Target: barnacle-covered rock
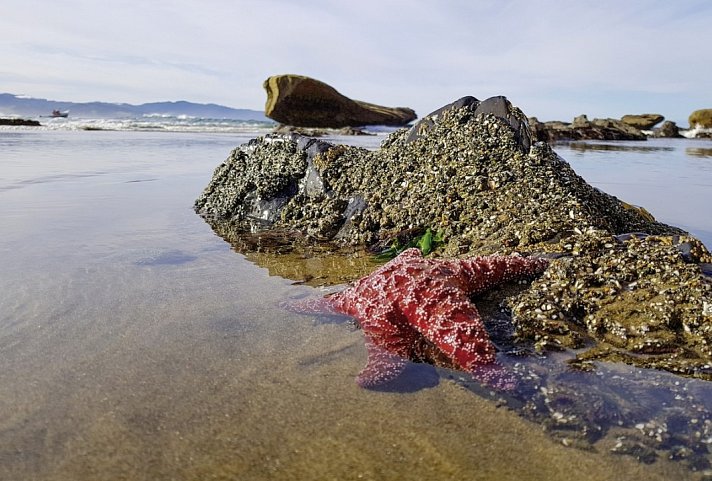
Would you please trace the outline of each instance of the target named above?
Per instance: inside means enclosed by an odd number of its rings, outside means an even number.
[[[212,181],[196,202],[196,210],[212,221],[251,224],[268,222],[271,228],[294,229],[303,233],[306,239],[330,240],[342,245],[369,247],[395,237],[404,231],[430,228],[442,232],[447,242],[444,254],[489,253],[501,250],[524,249],[551,250],[550,244],[593,226],[615,234],[638,231],[655,234],[682,232],[658,222],[644,212],[590,186],[562,159],[544,143],[532,145],[525,115],[501,96],[480,102],[472,97],[466,97],[429,115],[409,130],[403,129],[389,136],[376,151],[328,143],[296,135],[263,137],[235,150],[227,161],[217,169]]]
[[[541,349],[588,348],[579,353],[576,364],[586,368],[595,360],[614,360],[712,380],[712,259],[704,245],[677,228],[657,222],[645,209],[631,205],[588,185],[546,142],[533,143],[525,115],[502,96],[482,101],[467,96],[426,117],[413,127],[392,133],[376,151],[330,143],[295,135],[262,137],[236,149],[216,171],[214,177],[196,203],[196,208],[220,235],[244,251],[297,252],[301,250],[348,247],[354,250],[374,249],[389,245],[396,239],[404,243],[429,229],[443,239],[434,255],[449,256],[524,253],[553,256],[549,270],[528,289],[505,295],[504,304],[510,309],[517,342]]]
[[[573,364],[584,365],[593,360],[621,361],[641,367],[658,368],[712,381],[712,280],[702,272],[711,259],[710,253],[698,240],[688,236],[650,236],[642,234],[615,237],[604,231],[594,230],[580,234],[564,247],[571,255],[553,261],[551,268],[525,292],[511,302],[517,337],[533,341],[538,348],[557,346],[575,348],[590,347],[578,355]]]

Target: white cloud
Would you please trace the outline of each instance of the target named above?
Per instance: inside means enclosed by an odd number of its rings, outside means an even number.
[[[613,116],[628,112],[673,108],[660,112],[681,122],[695,108],[710,107],[705,80],[712,76],[709,24],[712,19],[712,7],[707,1],[617,1],[575,2],[544,0],[426,2],[422,0],[341,2],[321,0],[287,1],[271,0],[139,1],[127,0],[108,3],[80,0],[56,2],[25,0],[4,7],[0,25],[6,40],[0,46],[0,83],[6,91],[78,101],[95,100],[134,102],[173,98],[220,103],[238,107],[261,108],[265,99],[261,84],[267,76],[279,73],[301,73],[325,81],[351,97],[372,102],[413,107],[422,115],[462,95],[471,94],[482,98],[503,93],[533,116],[568,119],[583,111],[592,116]]]

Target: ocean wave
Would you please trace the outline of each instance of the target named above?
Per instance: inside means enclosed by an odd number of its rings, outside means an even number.
[[[712,129],[700,127],[701,126],[697,125],[694,127],[689,129],[689,130],[681,132],[682,135],[687,138],[696,138],[698,134],[712,134]]]
[[[176,116],[167,116],[160,114],[150,114],[135,118],[115,118],[111,119],[99,118],[61,118],[41,119],[40,127],[16,127],[6,126],[0,127],[3,130],[62,130],[113,131],[151,131],[184,132],[242,133],[250,131],[263,132],[271,132],[275,126],[274,122],[200,118],[180,115]]]
[[[171,114],[159,113],[147,113],[149,114],[144,114],[143,113],[142,118],[158,118],[167,119],[171,118],[176,119],[180,119],[184,120],[189,119],[196,118],[196,117],[185,115],[180,115],[176,116]]]

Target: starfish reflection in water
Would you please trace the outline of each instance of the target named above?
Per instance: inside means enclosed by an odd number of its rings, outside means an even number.
[[[302,313],[334,313],[352,316],[364,332],[368,357],[367,365],[357,376],[359,386],[370,387],[383,384],[397,377],[405,368],[407,360],[422,361],[469,372],[479,381],[499,389],[511,389],[514,382],[496,362],[496,350],[491,341],[476,307],[470,298],[500,284],[541,274],[549,264],[547,259],[531,257],[491,255],[459,259],[425,259],[418,248],[411,248],[344,290],[326,297],[293,302],[286,305],[289,310]]]

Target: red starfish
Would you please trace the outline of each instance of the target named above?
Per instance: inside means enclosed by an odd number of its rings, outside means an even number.
[[[506,388],[510,381],[503,379],[495,363],[495,350],[478,312],[470,297],[507,281],[536,275],[544,271],[548,265],[548,259],[530,257],[493,255],[451,260],[425,259],[417,248],[411,248],[343,291],[318,300],[305,300],[290,307],[299,312],[328,312],[344,314],[354,317],[364,332],[369,356],[367,366],[358,374],[357,381],[360,386],[373,386],[395,378],[404,368],[406,359],[440,361],[436,363],[465,370],[493,387]]]

